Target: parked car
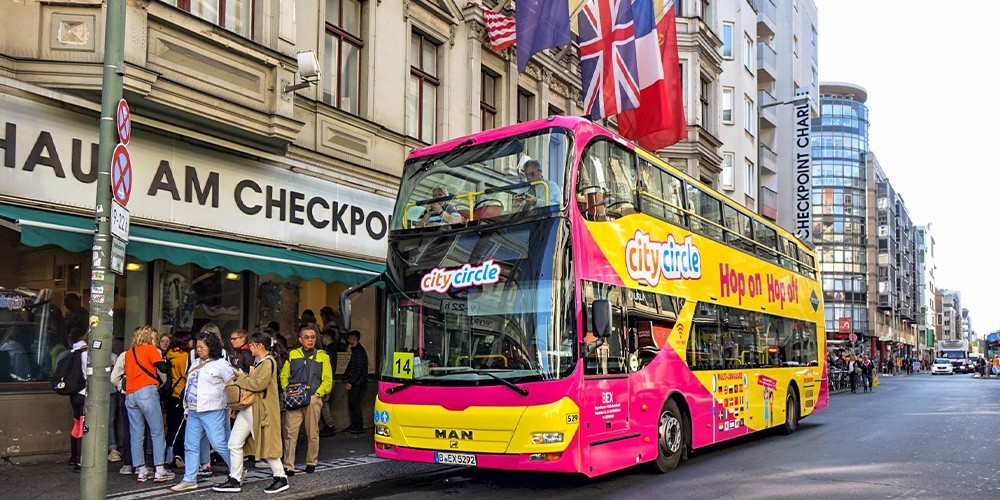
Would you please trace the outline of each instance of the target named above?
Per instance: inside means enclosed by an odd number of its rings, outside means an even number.
[[[954,373],[954,369],[950,360],[946,358],[937,358],[933,364],[931,368],[931,375],[942,374],[949,374],[949,375]]]

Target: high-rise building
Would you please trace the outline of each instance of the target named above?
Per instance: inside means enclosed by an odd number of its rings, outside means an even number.
[[[961,310],[962,312],[961,295],[959,291],[946,289],[938,289],[936,296],[938,319],[938,330],[937,341],[946,340],[963,340]]]
[[[936,288],[936,278],[935,243],[931,223],[916,227],[917,239],[917,265],[918,297],[917,301],[918,315],[917,325],[918,345],[922,359],[928,360],[934,357],[936,317],[936,306],[935,302]]]
[[[813,223],[813,236],[823,280],[825,317],[828,336],[832,346],[846,346],[852,333],[856,336],[856,343],[865,343],[875,332],[870,320],[868,301],[870,258],[868,251],[868,236],[865,230],[868,223],[868,110],[865,104],[867,93],[861,86],[845,83],[822,83],[820,87],[820,117],[812,121]]]
[[[875,241],[877,269],[877,296],[875,314],[876,351],[906,357],[915,354],[916,338],[918,283],[915,278],[917,264],[915,230],[902,197],[897,193],[879,164],[874,161],[874,182],[876,194],[876,224],[868,229],[869,233]]]

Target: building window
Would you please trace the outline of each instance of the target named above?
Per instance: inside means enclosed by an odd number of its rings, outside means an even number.
[[[793,56],[797,58],[798,56],[798,37],[794,35],[793,36],[793,42],[792,44]]]
[[[436,141],[436,134],[437,90],[440,85],[440,81],[437,77],[438,45],[424,35],[415,32],[411,34],[410,75],[407,93],[407,133],[417,137],[428,144]]]
[[[755,65],[754,43],[753,42],[749,35],[745,34],[744,39],[744,65],[749,71],[753,72]]]
[[[497,113],[496,100],[496,90],[498,77],[485,70],[481,71],[481,99],[480,103],[481,115],[481,130],[489,130],[496,127],[496,117]]]
[[[700,108],[702,120],[702,126],[707,129],[711,130],[710,117],[710,100],[709,98],[711,90],[711,83],[704,79],[700,80],[699,92]]]
[[[322,87],[322,101],[348,112],[355,114],[359,114],[360,57],[364,43],[360,36],[361,30],[361,3],[357,0],[326,0],[325,38],[324,53],[325,60]]]
[[[163,0],[163,2],[188,12],[204,20],[245,37],[252,38],[253,24],[254,0]]]
[[[734,89],[731,87],[724,87],[722,97],[722,119],[723,123],[730,124],[734,122],[733,114],[734,98]]]
[[[564,115],[565,114],[564,110],[561,109],[556,106],[549,104],[547,108],[548,110],[548,116],[560,115]]]
[[[724,152],[723,157],[721,177],[721,184],[723,189],[732,191],[734,188],[734,153],[730,152]]]
[[[750,160],[746,160],[745,165],[744,191],[747,196],[756,197],[755,189],[756,185],[756,171],[754,163]]]
[[[519,123],[532,120],[534,117],[534,95],[519,87],[518,92],[517,121]]]
[[[756,117],[754,113],[754,109],[752,100],[749,97],[745,96],[744,105],[744,127],[747,132],[751,134],[755,133],[755,127],[754,122]]]
[[[676,17],[683,17],[683,3],[685,3],[681,0],[675,0],[674,3],[675,13]]]
[[[722,38],[723,45],[722,46],[722,56],[727,59],[733,59],[733,44],[734,24],[730,22],[723,23]]]

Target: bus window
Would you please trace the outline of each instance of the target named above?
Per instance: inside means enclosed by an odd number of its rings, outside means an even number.
[[[699,303],[693,321],[688,344],[688,364],[691,368],[696,370],[723,369],[725,365],[722,349],[722,338],[719,327],[719,306],[709,303]]]
[[[581,212],[586,219],[599,221],[612,220],[634,213],[636,202],[635,198],[637,177],[635,156],[633,152],[609,140],[599,139],[588,145],[582,159],[577,191],[577,201]]]
[[[584,313],[585,330],[584,342],[597,342],[593,329],[591,305],[595,299],[608,299],[612,304],[612,334],[602,345],[585,356],[585,375],[608,375],[625,373],[627,364],[625,359],[623,321],[623,314],[620,305],[622,301],[621,288],[594,282],[584,282],[584,302],[586,306]]]
[[[794,272],[799,272],[798,257],[798,249],[795,243],[783,237],[779,237],[779,250],[782,252],[781,261],[782,266]]]
[[[687,192],[688,210],[696,215],[691,217],[690,222],[691,229],[698,232],[715,239],[718,241],[723,241],[721,204],[719,200],[708,194],[693,184],[687,183]]]
[[[754,227],[754,234],[755,240],[758,244],[757,249],[757,255],[764,259],[776,264],[778,263],[777,248],[777,232],[763,223],[755,220],[753,223]]]
[[[660,169],[653,164],[645,160],[641,160],[642,167],[641,208],[643,212],[658,218],[683,226],[685,225],[683,212],[680,208],[684,206],[682,199],[682,180]]]
[[[727,204],[724,204],[723,208],[726,230],[726,243],[733,247],[750,253],[754,253],[754,246],[752,242],[751,220],[750,217]]]

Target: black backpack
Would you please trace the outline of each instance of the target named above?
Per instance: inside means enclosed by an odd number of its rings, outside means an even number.
[[[85,388],[87,384],[82,369],[82,360],[81,351],[72,351],[59,360],[53,373],[51,379],[52,390],[58,394],[68,396],[77,393]]]

